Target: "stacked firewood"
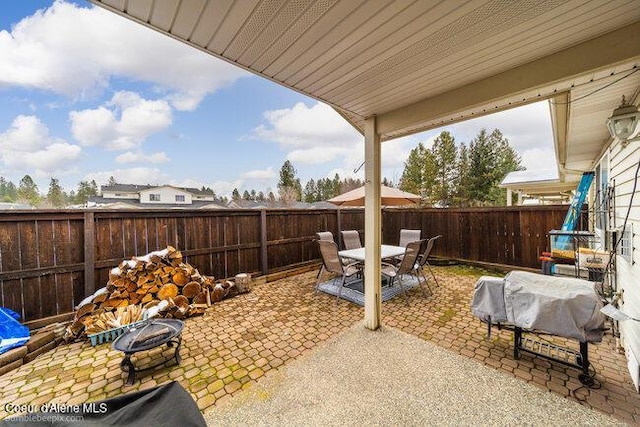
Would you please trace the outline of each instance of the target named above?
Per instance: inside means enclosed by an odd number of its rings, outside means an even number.
[[[203,314],[205,309],[215,302],[240,293],[234,282],[224,281],[216,283],[213,277],[200,274],[196,268],[184,261],[181,252],[170,246],[165,249],[126,261],[110,271],[109,279],[105,287],[97,291],[79,304],[72,323],[67,329],[65,337],[68,341],[78,338],[85,334],[93,334],[143,320],[147,311],[153,312],[161,317],[182,319],[190,316]]]

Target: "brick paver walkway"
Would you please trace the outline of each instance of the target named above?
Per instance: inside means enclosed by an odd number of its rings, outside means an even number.
[[[118,369],[123,354],[112,350],[108,343],[93,348],[87,342],[61,346],[12,372],[0,377],[0,418],[8,417],[5,404],[34,404],[54,402],[68,405],[98,400],[176,380],[192,394],[201,410],[209,410],[218,402],[231,397],[267,373],[312,350],[319,344],[347,329],[363,317],[363,308],[344,301],[336,306],[334,297],[313,293],[314,271],[254,287],[252,292],[215,304],[203,316],[187,320],[183,334],[182,363],[178,366],[173,364],[139,375],[133,387],[124,385],[125,375]],[[470,302],[474,283],[484,271],[466,267],[436,267],[440,285],[431,297],[424,298],[417,289],[412,291],[409,306],[401,297],[383,304],[383,324],[395,327],[531,383],[617,417],[631,424],[640,424],[640,395],[635,391],[628,375],[624,356],[616,352],[610,335],[600,344],[590,346],[590,357],[602,386],[599,390],[582,388],[578,380],[578,370],[526,355],[519,360],[513,360],[510,332],[494,330],[491,341],[486,340],[486,327],[470,314]],[[149,363],[154,355],[152,351],[133,362],[139,365]],[[575,347],[575,343],[547,337],[551,341]]]

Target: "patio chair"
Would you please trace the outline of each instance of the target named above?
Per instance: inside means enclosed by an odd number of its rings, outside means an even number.
[[[334,283],[339,277],[341,281],[336,301],[336,305],[341,297],[343,287],[345,286],[346,279],[360,272],[358,263],[353,263],[346,265],[342,263],[338,254],[338,248],[335,242],[321,240],[317,241],[323,261],[323,267],[325,271],[335,274]],[[315,290],[317,293],[321,278],[320,274],[317,279]]]
[[[426,266],[429,270],[431,275],[434,279],[436,286],[439,286],[437,279],[428,261],[428,259],[436,241],[438,239],[442,237],[440,234],[427,240],[426,247],[424,251],[420,256],[418,260],[418,264],[416,268],[417,272],[422,275],[430,291],[431,290],[428,284],[428,280],[424,273],[423,268]]]
[[[400,229],[400,235],[399,242],[398,246],[406,247],[408,243],[415,241],[420,240],[421,234],[421,230],[409,229]],[[395,257],[392,261],[393,263],[398,264],[402,261],[403,255]]]
[[[420,240],[421,236],[421,230],[409,229],[401,229],[400,231],[399,246],[406,247],[408,243]]]
[[[402,260],[398,266],[388,263],[383,263],[381,271],[382,275],[390,279],[390,287],[395,283],[396,279],[405,297],[406,302],[408,305],[408,297],[402,281],[402,276],[409,274],[414,275],[416,278],[424,296],[426,297],[424,289],[416,271],[417,259],[424,240],[417,240],[407,244],[406,247],[405,253]]]
[[[341,232],[343,240],[344,246],[346,250],[362,248],[362,246],[358,230],[346,230]]]
[[[332,232],[328,231],[323,231],[325,232],[317,232],[316,235],[317,239],[314,240],[318,241],[327,241],[334,242],[334,240]],[[316,277],[318,280],[322,273],[324,268],[324,265],[325,264],[321,265]]]

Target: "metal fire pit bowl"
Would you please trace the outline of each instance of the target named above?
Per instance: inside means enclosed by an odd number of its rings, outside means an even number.
[[[164,364],[174,358],[179,365],[181,361],[179,353],[181,342],[181,335],[184,325],[182,321],[174,319],[154,319],[143,324],[126,332],[115,340],[112,345],[113,350],[121,351],[126,354],[120,364],[120,366],[123,372],[128,372],[127,385],[133,385],[136,373],[154,368]],[[165,344],[169,347],[176,346],[174,356],[142,369],[136,369],[131,360],[131,356],[137,352],[150,350]]]

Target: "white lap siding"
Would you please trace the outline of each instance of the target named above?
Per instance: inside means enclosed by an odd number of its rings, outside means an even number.
[[[636,262],[640,260],[640,218],[640,181],[637,186],[633,198],[632,194],[636,170],[640,161],[640,142],[631,142],[624,148],[618,143],[614,143],[609,151],[610,161],[610,185],[615,185],[615,223],[615,227],[621,230],[630,204],[631,203],[627,225],[632,224],[633,235],[632,240],[632,262],[619,255],[616,256],[616,276],[618,289],[623,291],[620,307],[625,313],[636,318],[640,318],[640,263]],[[626,321],[620,323],[620,327],[622,344],[627,351],[631,350],[636,358],[640,358],[640,322]],[[635,366],[630,374],[638,381],[638,373]],[[633,356],[627,353],[628,358]]]

